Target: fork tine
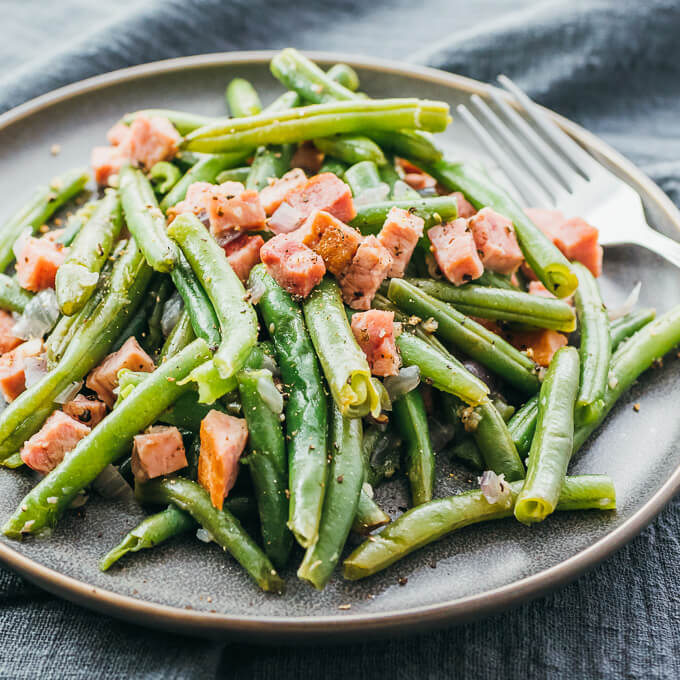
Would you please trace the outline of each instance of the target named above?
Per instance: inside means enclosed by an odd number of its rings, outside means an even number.
[[[552,198],[541,189],[541,194],[535,189],[535,185],[525,171],[516,164],[485,129],[465,105],[457,105],[457,111],[463,120],[487,149],[505,173],[508,178],[529,205],[533,207],[545,207],[552,204]]]
[[[494,87],[490,87],[488,91],[489,95],[495,104],[513,125],[533,146],[548,169],[552,171],[562,182],[569,191],[573,191],[575,183],[579,176],[535,131],[499,94]]]
[[[548,119],[535,102],[530,99],[515,83],[506,76],[502,74],[497,78],[504,88],[510,92],[516,98],[536,124],[551,140],[569,160],[573,165],[586,179],[590,178],[590,173],[599,167],[596,161],[580,147],[554,123]]]
[[[552,197],[554,204],[558,199],[567,197],[567,192],[543,167],[527,149],[518,138],[479,96],[475,94],[471,97],[471,101],[500,138],[509,146],[513,153],[513,157],[520,160],[534,177]]]

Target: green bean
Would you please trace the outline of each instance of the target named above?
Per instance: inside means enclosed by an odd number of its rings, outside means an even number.
[[[54,369],[20,395],[0,415],[0,460],[16,452],[29,437],[39,430],[43,423],[54,409],[54,399],[69,385],[80,380],[104,358],[127,321],[135,312],[147,287],[151,272],[135,242],[131,239],[124,252],[114,265],[107,291],[98,306],[90,313],[87,305],[82,311],[90,314],[86,322],[76,327],[75,333],[66,346],[62,357]]]
[[[154,547],[173,537],[186,532],[194,528],[196,524],[191,516],[171,504],[164,510],[146,518],[123,538],[122,541],[101,558],[99,565],[100,571],[106,571],[125,554]]]
[[[214,356],[213,362],[222,380],[232,378],[244,364],[257,340],[258,327],[256,314],[252,306],[245,299],[245,288],[229,265],[222,249],[213,239],[207,235],[204,227],[193,214],[182,214],[174,220],[168,229],[168,235],[178,242],[213,305],[218,318],[222,335],[221,343]]]
[[[157,271],[166,273],[171,271],[175,265],[177,259],[176,250],[166,233],[166,221],[158,205],[149,182],[141,171],[129,165],[124,165],[120,171],[120,193],[127,227],[137,242],[150,266]]]
[[[191,319],[186,308],[182,310],[177,322],[166,339],[159,356],[159,362],[162,362],[174,355],[195,339],[195,335],[192,327]]]
[[[68,217],[62,234],[57,238],[57,242],[65,246],[70,246],[80,231],[90,218],[94,211],[97,209],[99,201],[94,201],[86,204],[74,213]]]
[[[288,526],[302,547],[306,548],[313,544],[317,537],[326,480],[327,401],[318,361],[299,306],[287,291],[280,287],[267,272],[263,265],[256,265],[251,272],[249,281],[251,288],[258,286],[265,290],[257,306],[271,335],[277,362],[280,368],[284,384],[289,396],[285,407],[290,498]]]
[[[401,448],[402,441],[395,434],[392,428],[388,426],[369,425],[364,428],[364,432],[362,448],[365,461],[366,475],[368,483],[372,486],[376,486],[385,480],[391,478],[401,466]]]
[[[350,187],[355,198],[359,197],[365,190],[376,188],[382,185],[383,183],[380,177],[376,163],[370,160],[366,160],[355,163],[345,171],[343,179]]]
[[[314,145],[322,152],[349,164],[353,164],[363,161],[371,161],[379,165],[385,165],[387,161],[380,147],[373,141],[366,136],[354,134],[340,134],[328,137],[320,137],[313,140]]]
[[[194,130],[209,124],[219,119],[214,117],[210,117],[192,113],[167,109],[145,109],[125,114],[122,120],[124,124],[130,125],[138,115],[143,115],[148,118],[159,117],[166,118],[177,130],[180,135],[186,135]]]
[[[537,424],[530,452],[525,482],[516,500],[514,514],[517,519],[526,524],[542,521],[553,512],[557,504],[573,449],[574,409],[579,387],[579,353],[574,347],[564,347],[557,351],[550,364],[539,395]]]
[[[656,310],[649,308],[633,312],[610,323],[610,329],[612,351],[615,351],[618,345],[656,318]]]
[[[316,589],[321,590],[326,586],[339,559],[356,515],[365,472],[361,447],[362,443],[362,421],[358,418],[351,419],[343,417],[337,406],[333,405],[330,418],[330,466],[320,525],[317,540],[307,550],[297,573],[298,577],[311,583]]]
[[[266,112],[273,113],[275,112],[288,110],[299,106],[301,102],[299,95],[295,92],[291,91],[286,91],[270,103],[264,110]]]
[[[23,459],[21,457],[20,452],[18,452],[1,461],[0,462],[0,466],[4,467],[8,469],[18,469],[24,465]]]
[[[333,158],[325,158],[324,162],[319,170],[319,174],[329,172],[334,174],[340,178],[344,180],[344,174],[348,168],[346,164]]]
[[[219,184],[230,181],[242,183],[246,182],[251,171],[251,166],[244,166],[226,170],[220,172],[216,179],[216,183]]]
[[[548,290],[560,298],[565,298],[572,294],[578,285],[577,277],[571,269],[568,260],[531,220],[526,215],[521,207],[501,188],[493,183],[486,173],[471,164],[442,160],[423,168],[430,174],[436,178],[443,186],[452,191],[461,191],[474,207],[478,209],[488,206],[512,220],[520,247],[529,265]]]
[[[228,110],[234,118],[240,117],[253,116],[259,114],[262,110],[262,105],[256,91],[250,82],[242,78],[234,78],[230,82],[226,89],[225,97]]]
[[[505,379],[516,388],[528,394],[533,394],[539,389],[539,383],[536,367],[532,360],[517,350],[499,336],[488,330],[448,305],[428,295],[416,287],[400,279],[391,279],[387,296],[404,311],[422,318],[434,318],[438,323],[437,334]]]
[[[477,445],[472,437],[465,437],[463,440],[453,446],[451,450],[451,455],[470,467],[476,471],[482,472],[486,466],[485,462]]]
[[[157,287],[150,291],[151,303],[150,313],[147,319],[148,333],[142,340],[141,344],[146,351],[152,356],[162,348],[163,335],[161,325],[161,320],[164,306],[173,291],[173,286],[169,278],[162,276]]]
[[[461,528],[484,521],[512,516],[514,502],[522,486],[522,481],[509,483],[509,495],[495,503],[489,503],[479,489],[454,496],[434,500],[429,503],[410,509],[380,532],[359,546],[344,562],[344,578],[356,580],[375,574],[409,554]],[[566,477],[556,510],[594,509],[607,510],[616,508],[615,491],[612,481],[604,474]]]
[[[177,254],[177,264],[170,274],[173,282],[183,300],[185,308],[189,315],[194,334],[207,342],[212,349],[216,349],[220,345],[221,337],[218,319],[212,304],[205,291],[198,280],[182,251],[178,249]]]
[[[55,286],[58,305],[63,314],[70,316],[81,310],[96,288],[102,268],[110,253],[122,227],[121,201],[116,191],[109,189],[87,222],[76,237],[63,264],[57,270]]]
[[[334,400],[344,417],[359,418],[371,413],[376,416],[380,413],[380,397],[371,379],[370,369],[365,355],[358,345],[348,322],[338,285],[327,277],[317,286],[303,303],[303,309],[308,330]]]
[[[243,528],[238,520],[226,507],[221,511],[213,507],[207,492],[195,482],[179,477],[174,478],[159,478],[144,484],[136,484],[135,492],[140,502],[157,504],[170,502],[188,514],[210,534],[215,542],[234,557],[262,589],[266,591],[281,592],[284,584],[271,563],[265,554]]]
[[[177,183],[181,177],[181,170],[171,163],[166,161],[160,161],[155,164],[149,172],[149,178],[157,193],[163,196],[169,192]]]
[[[128,322],[123,328],[111,349],[113,351],[118,351],[130,337],[135,337],[147,352],[145,345],[145,341],[148,335],[149,327],[149,319],[155,307],[155,302],[160,290],[163,280],[164,275],[158,273],[154,273],[142,301],[134,315],[131,316]]]
[[[611,354],[611,340],[608,316],[600,294],[597,282],[589,270],[580,263],[576,262],[571,265],[579,283],[574,295],[574,303],[579,318],[580,334],[580,386],[576,404],[576,417],[579,422],[587,422],[596,420],[603,403]]]
[[[353,532],[363,535],[368,534],[377,528],[390,522],[390,517],[382,510],[368,493],[362,488],[357,505],[357,511],[351,528]]]
[[[158,416],[158,420],[166,424],[195,432],[199,432],[201,422],[208,414],[212,410],[217,410],[225,412],[225,408],[217,401],[209,405],[198,402],[198,394],[194,391],[190,391],[183,395],[171,406]]]
[[[248,425],[248,442],[249,454],[243,460],[249,467],[257,501],[263,542],[265,552],[275,565],[280,568],[286,564],[292,546],[292,535],[286,525],[289,512],[289,504],[286,496],[287,484],[287,466],[284,435],[278,414],[274,413],[260,395],[258,385],[261,378],[272,375],[268,372],[248,369],[240,372],[237,377],[243,412]],[[261,364],[261,352],[255,352],[256,358],[251,354],[248,365]]]
[[[270,147],[261,147],[256,154],[246,181],[246,188],[251,189],[260,190],[269,184],[270,179],[280,177],[289,169],[294,147],[288,144]]]
[[[0,308],[18,313],[22,313],[25,307],[33,297],[32,293],[22,288],[15,279],[4,274],[0,274]]]
[[[487,269],[485,269],[481,276],[474,281],[476,285],[503,289],[513,291],[518,290],[517,286],[513,285],[507,275],[500,274]]]
[[[401,128],[415,128],[436,132],[445,130],[450,119],[448,105],[440,102],[410,98],[400,99],[340,101],[301,107],[288,111],[261,114],[256,116],[224,120],[198,129],[185,137],[184,144],[188,150],[205,151],[212,153],[254,148],[262,145],[292,143],[344,133],[360,133],[367,129],[397,130]]]
[[[13,251],[14,244],[24,230],[28,229],[33,233],[42,225],[63,205],[70,199],[82,191],[89,178],[88,172],[79,169],[70,171],[52,179],[48,185],[37,189],[32,198],[0,227],[0,271],[4,271],[15,258]]]
[[[397,134],[392,134],[383,130],[370,129],[365,134],[372,139],[383,148],[403,157],[411,159],[418,163],[433,163],[442,158],[442,152],[435,144],[431,135],[426,132],[415,130],[402,130]]]
[[[270,68],[274,76],[289,89],[294,90],[305,100],[315,103],[362,99],[362,95],[345,87],[336,80],[336,76],[330,72],[326,74],[316,65],[294,49],[287,48],[273,58],[270,63]],[[415,130],[401,130],[388,134],[384,134],[382,141],[374,135],[375,130],[371,130],[371,136],[382,146],[386,148],[390,147],[397,152],[410,157],[421,157],[429,163],[441,158],[441,153],[432,142],[429,136]],[[415,127],[409,124],[402,127]]]
[[[443,196],[437,197],[380,202],[357,207],[357,214],[350,224],[366,235],[379,233],[392,207],[396,207],[407,210],[424,219],[426,230],[433,226],[455,219],[457,215],[457,203],[454,197]]]
[[[564,301],[553,298],[546,298],[516,290],[509,290],[472,284],[456,286],[446,282],[429,279],[416,279],[408,278],[408,282],[416,286],[431,296],[450,304],[465,315],[490,319],[521,323],[540,328],[547,328],[570,333],[576,328],[576,318],[573,308]]]
[[[203,182],[214,183],[222,172],[241,166],[251,152],[239,152],[235,153],[210,155],[200,159],[197,163],[191,166],[183,176],[163,199],[160,204],[161,209],[166,212],[185,198],[189,186],[196,182]]]
[[[134,436],[154,422],[159,415],[190,387],[179,383],[192,369],[210,357],[210,352],[205,342],[199,339],[151,373],[118,408],[113,411],[88,435],[78,443],[61,464],[39,482],[22,501],[19,507],[3,527],[3,533],[12,538],[20,538],[24,533],[37,534],[54,525],[78,493],[98,476],[107,465],[113,463],[128,451]]]
[[[404,395],[393,403],[393,412],[397,426],[407,444],[406,467],[406,473],[409,480],[412,501],[415,506],[431,501],[434,488],[435,470],[435,455],[430,440],[428,423],[423,400],[419,390],[415,389]]]
[[[338,63],[334,65],[327,71],[326,76],[351,91],[356,92],[359,87],[359,78],[355,70],[349,65],[342,63]]]
[[[536,423],[538,412],[538,395],[533,395],[515,414],[508,423],[508,429],[519,454],[522,459],[527,456],[531,447],[536,427]]]
[[[390,198],[394,199],[393,193],[395,184],[401,180],[401,179],[393,163],[393,158],[388,158],[388,162],[383,166],[378,169],[380,180],[388,185],[390,189]],[[413,197],[417,198],[421,197],[418,193],[414,191]]]
[[[441,391],[448,392],[455,395],[468,404],[476,405],[486,400],[490,389],[480,380],[459,364],[450,361],[438,351],[423,340],[408,332],[403,332],[395,340],[405,366],[415,365],[419,367],[421,379]]]

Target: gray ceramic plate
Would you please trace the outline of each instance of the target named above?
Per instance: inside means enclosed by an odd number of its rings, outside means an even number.
[[[105,575],[97,570],[97,559],[143,516],[140,508],[93,498],[82,511],[68,514],[49,540],[30,540],[20,544],[0,538],[0,559],[47,590],[93,608],[140,623],[203,634],[238,634],[260,641],[355,637],[416,630],[475,618],[521,602],[562,584],[609,555],[649,523],[680,485],[680,423],[675,412],[680,363],[672,358],[662,369],[650,371],[618,406],[603,427],[572,464],[573,473],[607,472],[615,479],[619,510],[611,513],[564,513],[530,530],[509,520],[466,529],[413,555],[380,575],[355,584],[336,577],[322,594],[297,581],[293,569],[287,574],[288,590],[282,597],[261,594],[237,565],[214,545],[206,546],[189,537],[133,556]],[[271,53],[259,52],[199,56],[156,63],[104,75],[47,94],[0,117],[0,139],[3,206],[12,209],[35,185],[63,169],[86,163],[92,146],[103,143],[106,130],[125,111],[147,107],[169,107],[219,115],[223,110],[222,96],[226,82],[237,74],[252,80],[266,102],[280,92],[267,67]],[[311,55],[322,63],[349,62],[358,69],[364,90],[375,96],[418,96],[447,100],[453,108],[474,93],[484,94],[480,83],[438,71],[340,55]],[[641,303],[664,310],[680,301],[677,272],[660,259],[638,248],[607,250],[602,285],[607,303],[619,304],[637,279],[644,280]],[[571,134],[641,193],[651,225],[670,235],[678,235],[680,215],[658,187],[601,141],[566,120],[557,119]],[[4,521],[33,482],[24,472],[0,470],[0,521]],[[454,493],[469,485],[470,475],[459,469],[448,468],[441,455],[437,495]],[[455,122],[446,134],[447,145],[463,156],[478,154],[465,128]],[[394,515],[405,502],[405,489],[397,483],[379,489],[381,503]],[[50,156],[51,145],[61,144],[61,154]],[[638,414],[632,410],[634,401],[642,405]]]

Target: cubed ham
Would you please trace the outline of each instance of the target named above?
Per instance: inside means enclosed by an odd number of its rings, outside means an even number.
[[[28,467],[39,472],[46,474],[55,468],[64,458],[67,453],[74,449],[78,442],[90,433],[90,427],[74,419],[61,411],[55,411],[46,421],[41,429],[25,442],[20,452],[21,458]]]
[[[280,234],[263,245],[260,251],[260,257],[270,274],[277,282],[281,286],[290,293],[305,298],[321,281],[326,271],[323,260],[319,255],[299,241],[296,237],[290,234]]]
[[[514,273],[522,263],[524,258],[517,242],[512,221],[496,212],[487,206],[475,214],[468,222],[481,260],[484,267],[497,272],[508,275]]]
[[[342,276],[339,281],[344,301],[353,309],[368,310],[377,291],[392,265],[392,258],[389,252],[378,240],[375,236],[368,236],[361,243],[350,265]]]
[[[209,493],[213,506],[221,510],[225,499],[236,481],[239,467],[239,460],[247,442],[248,432],[246,421],[212,409],[201,422],[200,431],[200,449],[198,465],[198,482]]]
[[[168,119],[159,116],[149,117],[138,114],[130,127],[130,137],[122,143],[119,148],[129,147],[129,157],[137,164],[146,170],[150,169],[158,162],[171,159],[176,155],[181,137],[175,128]]]
[[[528,217],[548,236],[567,259],[580,262],[588,268],[596,278],[601,274],[602,268],[603,249],[598,242],[599,233],[597,229],[582,219],[577,217],[567,219],[560,210],[530,209],[525,210]]]
[[[567,337],[563,334],[551,329],[540,329],[531,331],[507,333],[507,336],[512,345],[521,351],[523,351],[539,365],[545,367],[549,365],[555,353],[562,347],[566,346],[567,342]]]
[[[137,372],[152,372],[155,367],[153,360],[141,347],[135,337],[129,337],[118,351],[108,355],[87,377],[86,386],[96,392],[99,398],[111,408],[115,400],[114,390],[118,384],[118,374],[120,370],[127,369]]]
[[[431,228],[427,233],[432,245],[432,251],[439,267],[446,278],[457,286],[478,278],[483,272],[484,268],[478,253],[472,232],[466,219],[460,218],[451,222]]]
[[[547,298],[556,298],[540,281],[530,281],[528,288],[529,294]]]
[[[416,245],[423,234],[424,220],[420,217],[398,207],[392,207],[381,230],[377,237],[379,242],[389,251],[392,257],[392,264],[388,273],[388,277],[403,277]]]
[[[188,465],[181,433],[176,427],[166,426],[152,426],[145,433],[134,436],[131,460],[131,467],[135,479],[141,482],[178,471]]]
[[[339,277],[348,267],[358,248],[362,237],[359,231],[345,224],[327,212],[319,210],[311,214],[299,231],[302,242],[317,253],[323,260],[327,270]]]
[[[15,399],[26,389],[25,380],[25,376],[26,360],[31,358],[38,357],[43,353],[43,345],[42,340],[36,338],[20,344],[10,351],[4,354],[0,358],[0,391],[5,401],[9,403]]]
[[[370,310],[352,315],[351,327],[358,344],[366,355],[372,374],[381,377],[389,376],[398,374],[401,363],[401,359],[396,346],[393,322],[395,313],[381,310]]]
[[[93,429],[106,416],[107,410],[106,405],[101,401],[86,396],[82,394],[78,394],[73,400],[66,402],[63,406],[63,412],[78,421]]]
[[[404,175],[403,181],[415,190],[420,191],[430,188],[434,188],[436,185],[436,180],[428,174],[423,172],[409,172]]]
[[[351,221],[356,214],[350,187],[333,173],[322,173],[312,177],[302,186],[289,192],[286,198],[279,206],[269,221],[269,227],[276,233],[287,233],[299,227],[313,213],[318,210],[328,212],[341,221],[347,223]]]
[[[299,167],[295,167],[280,178],[271,181],[269,185],[260,190],[259,194],[261,204],[267,216],[271,216],[284,200],[291,191],[302,188],[307,183],[307,178],[303,170]]]
[[[318,173],[324,161],[324,153],[317,149],[312,142],[307,141],[298,146],[291,160],[291,167],[296,168],[301,168],[312,174]]]
[[[22,339],[16,337],[13,333],[13,328],[15,323],[14,319],[10,313],[4,310],[0,310],[0,355],[4,354],[12,350],[23,342]]]
[[[394,160],[395,160],[395,165],[402,170],[405,175],[411,173],[416,174],[424,171],[410,161],[404,158],[396,156]]]
[[[264,239],[259,235],[249,236],[244,234],[225,245],[224,248],[229,264],[242,282],[247,280],[251,270],[256,264],[260,262],[260,250],[264,243]]]
[[[214,190],[216,189],[215,185],[205,182],[193,182],[188,188],[184,199],[168,209],[167,212],[168,220],[172,221],[177,215],[185,213],[192,213],[200,218],[207,217],[207,211],[209,202]]]
[[[129,142],[131,135],[131,130],[129,126],[121,122],[117,122],[107,131],[107,141],[113,146],[123,145]]]
[[[217,238],[228,232],[238,232],[246,230],[258,230],[264,228],[266,216],[260,201],[258,192],[254,190],[246,190],[236,193],[236,187],[243,186],[235,182],[228,182],[216,188],[209,200],[207,208],[211,233]]]
[[[122,146],[98,146],[92,148],[91,155],[91,163],[96,183],[103,186],[108,184],[111,177],[118,174],[122,165],[130,159]]]
[[[49,239],[29,237],[25,242],[16,263],[17,280],[23,288],[35,292],[54,287],[57,269],[64,262],[66,255],[64,246]]]
[[[455,192],[450,195],[456,198],[457,206],[457,216],[460,218],[467,218],[471,217],[476,214],[476,210],[473,205],[469,202],[467,200],[461,192]]]

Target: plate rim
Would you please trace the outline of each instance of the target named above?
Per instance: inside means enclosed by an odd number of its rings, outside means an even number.
[[[290,641],[304,637],[307,642],[333,634],[344,639],[366,635],[383,636],[393,633],[419,631],[480,618],[535,598],[572,580],[610,555],[632,539],[655,518],[680,487],[679,465],[656,492],[627,520],[591,545],[550,568],[485,592],[436,604],[376,613],[303,616],[234,615],[185,609],[147,601],[93,586],[36,562],[4,543],[0,543],[0,560],[21,575],[56,595],[110,615],[151,626],[190,634],[245,636],[251,641]],[[0,115],[0,130],[54,105],[80,95],[141,78],[214,66],[267,63],[278,50],[255,50],[210,53],[155,61],[112,71],[69,84],[32,99]],[[417,78],[452,89],[485,96],[490,86],[480,81],[425,66],[372,57],[351,55],[340,52],[304,51],[311,59],[324,63],[341,61],[356,67],[391,74]],[[544,109],[564,130],[615,166],[646,192],[680,233],[680,212],[668,196],[637,167],[598,137],[566,118],[550,110]]]

